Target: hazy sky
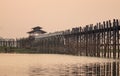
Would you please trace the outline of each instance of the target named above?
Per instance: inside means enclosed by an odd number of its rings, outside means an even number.
[[[107,20],[115,18],[120,18],[120,0],[0,0],[0,36],[6,38],[15,38],[24,37],[28,36],[26,32],[30,31],[32,27],[39,26],[43,27],[44,30],[48,32],[52,32],[56,31],[65,30],[74,27],[84,26],[88,24],[94,24],[97,22],[102,22],[103,20]]]

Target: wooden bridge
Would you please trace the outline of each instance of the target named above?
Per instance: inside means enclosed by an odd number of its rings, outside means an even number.
[[[31,47],[36,49],[38,52],[43,53],[52,53],[67,54],[83,56],[98,57],[108,58],[112,58],[117,59],[115,58],[120,58],[120,37],[119,39],[120,33],[119,34],[120,27],[120,23],[118,19],[114,19],[113,21],[109,20],[110,21],[105,21],[102,23],[98,23],[95,25],[91,24],[84,27],[82,27],[72,28],[72,30],[68,30],[59,32],[52,33],[40,35],[36,37],[35,36],[35,40],[32,44]]]
[[[30,38],[16,39],[18,40],[11,39],[5,40],[7,39],[0,39],[0,46],[14,47],[23,48],[29,47],[35,51],[36,52],[41,53],[45,53],[62,54],[66,54],[82,56],[99,57],[108,58],[112,58],[117,59],[115,58],[120,58],[120,31],[119,33],[120,27],[120,23],[118,19],[114,19],[113,21],[109,20],[102,23],[98,23],[95,25],[91,24],[84,27],[79,27],[73,28],[70,30],[63,31],[51,33],[45,34],[40,35],[35,37],[35,40]]]

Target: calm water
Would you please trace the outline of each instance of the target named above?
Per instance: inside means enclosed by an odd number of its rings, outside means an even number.
[[[0,76],[120,76],[120,65],[119,60],[105,59],[100,58],[86,57],[71,56],[67,55],[62,55],[44,54],[0,54]]]

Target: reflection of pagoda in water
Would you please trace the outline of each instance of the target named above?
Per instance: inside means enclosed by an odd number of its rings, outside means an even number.
[[[42,30],[42,29],[43,28],[38,26],[31,29],[33,30],[26,33],[30,34],[29,35],[29,37],[34,37],[39,35],[42,34],[46,33],[47,32]]]

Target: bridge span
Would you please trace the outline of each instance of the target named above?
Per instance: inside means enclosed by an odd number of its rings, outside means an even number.
[[[36,36],[33,40],[33,38],[26,38],[14,40],[8,40],[0,39],[0,46],[6,46],[13,47],[24,48],[29,47],[34,50],[34,52],[38,53],[57,54],[66,54],[82,56],[98,57],[119,59],[120,57],[120,25],[120,21],[117,19],[113,19],[113,21],[110,20],[97,23],[94,26],[93,24],[87,25],[84,27],[78,27],[70,29],[64,31],[49,33]]]
[[[120,27],[120,23],[118,19],[114,19],[113,21],[109,20],[107,21],[103,21],[103,23],[98,23],[95,25],[91,24],[84,27],[80,27],[72,28],[72,30],[69,30],[57,32],[46,34],[40,35],[36,37],[35,36],[35,41],[33,42],[32,47],[36,48],[40,53],[52,53],[69,54],[73,55],[88,56],[96,57],[113,58],[120,58],[120,31],[119,33]]]

